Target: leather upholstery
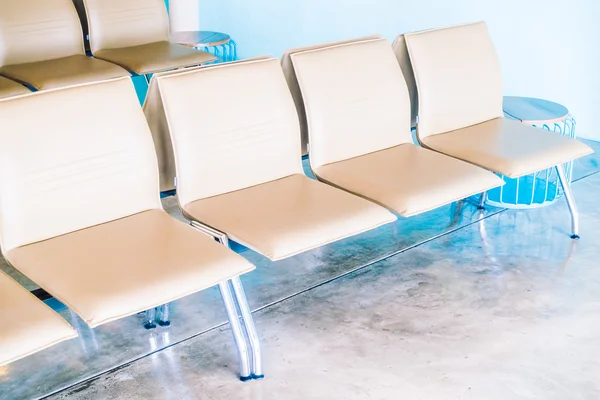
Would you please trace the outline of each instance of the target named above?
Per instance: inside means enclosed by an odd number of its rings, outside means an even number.
[[[84,0],[89,28],[91,50],[93,54],[101,50],[131,47],[158,42],[169,42],[169,20],[164,0]]]
[[[305,103],[308,119],[311,168],[316,169],[323,165],[344,160],[412,141],[410,130],[410,103],[404,78],[394,54],[386,39],[348,44],[300,53],[292,54],[292,59]],[[371,61],[367,62],[356,62],[357,59]]]
[[[131,80],[126,77],[116,80],[36,93],[0,101],[0,117],[5,127],[0,133],[0,237],[4,251],[124,217],[150,209],[161,209],[158,191],[158,176],[152,139]]]
[[[128,72],[117,66],[100,60],[91,59],[85,56],[80,21],[72,0],[20,0],[0,2],[0,39],[2,43],[0,47],[0,74],[30,85],[38,90],[114,78],[122,76],[129,76]]]
[[[154,75],[150,82],[147,94],[144,102],[143,109],[152,134],[158,160],[160,180],[160,188],[161,192],[175,190],[175,163],[169,129],[168,123],[167,123],[162,99],[156,78],[167,75],[180,73],[202,68],[211,68],[218,65],[211,64],[203,66],[186,68],[185,70],[175,70],[158,73]],[[238,63],[267,58],[269,57],[258,57],[250,59],[234,61],[230,63]],[[220,63],[221,66],[228,63]]]
[[[30,91],[24,86],[18,83],[6,78],[0,77],[0,98],[4,98],[16,96],[18,95],[30,93]]]
[[[111,79],[126,76],[130,76],[129,72],[114,64],[104,61],[90,58],[84,55],[75,55],[67,57],[24,64],[11,65],[0,67],[0,74],[4,75],[18,81],[24,82],[39,90],[43,90],[56,88],[84,83]]]
[[[518,177],[549,168],[584,156],[594,152],[590,147],[580,142],[559,134],[542,130],[520,122],[503,118],[498,118],[472,126],[443,134],[430,136],[423,138],[423,145],[440,152],[471,163],[512,178]]]
[[[22,64],[59,58],[80,54],[84,54],[81,25],[76,10],[71,0],[20,0],[16,1],[0,1],[0,40],[2,44],[0,48],[0,65]]]
[[[215,285],[223,281],[253,270],[253,266],[243,258],[182,222],[175,219],[162,210],[155,209],[117,220],[11,250],[6,255],[7,260],[14,266],[78,314],[89,326],[93,327],[167,303]]]
[[[380,35],[373,35],[354,39],[302,47],[291,49],[284,52],[281,58],[281,66],[282,68],[296,107],[300,124],[301,136],[302,154],[304,155],[308,154],[308,132],[306,118],[306,113],[301,93],[291,59],[291,54],[299,53],[305,51],[314,50],[333,46],[341,44],[380,39]],[[364,60],[355,60],[355,62],[364,62]]]
[[[300,137],[296,111],[278,61],[273,58],[226,65],[157,77],[174,148],[178,181],[178,199],[186,216],[214,227],[272,259],[278,260],[375,227],[394,220],[395,216],[379,206],[304,177],[301,164]],[[235,88],[235,96],[223,96],[228,88]]]
[[[253,269],[245,259],[163,211],[158,197],[158,174],[152,139],[130,78],[43,92],[0,101],[0,117],[7,128],[0,132],[0,235],[3,253],[8,262],[72,309],[92,327],[177,299]]]
[[[396,220],[395,216],[377,205],[327,185],[320,183],[305,176],[296,174],[280,179],[244,189],[196,201],[183,206],[183,213],[189,219],[201,221],[214,228],[226,233],[232,239],[264,255],[274,261],[280,260],[323,245],[366,231]]]
[[[418,94],[413,70],[404,35],[400,35],[393,41],[392,47],[402,71],[409,93],[411,108],[411,127],[416,127],[416,123],[418,112]]]
[[[309,156],[312,170],[319,179],[376,202],[404,216],[414,215],[501,185],[503,181],[491,173],[468,164],[413,145],[410,130],[410,103],[405,81],[393,51],[385,40],[380,40],[345,45],[291,55],[306,106],[311,147]],[[370,60],[370,63],[354,63],[356,59]]]
[[[94,53],[94,57],[108,61],[121,66],[139,75],[148,74],[178,68],[192,66],[214,61],[216,57],[209,53],[184,46],[162,41],[138,46],[115,49],[99,50]]]
[[[54,345],[77,336],[76,331],[62,318],[20,285],[0,271],[0,319],[2,323],[0,327],[0,366],[7,364]]]
[[[502,86],[499,62],[485,22],[471,24],[405,35],[414,70],[419,93],[419,121],[417,132],[419,139],[424,146],[510,177],[517,177],[545,169],[589,154],[593,151],[588,146],[558,134],[551,133],[504,118],[502,110]]]
[[[430,135],[451,131],[503,116],[502,103],[502,78],[499,60],[484,22],[413,33],[405,35],[418,89],[419,113],[418,133],[421,140]]]
[[[210,68],[172,74],[156,78],[160,88],[175,153],[178,184],[178,197],[181,204],[242,189],[296,174],[302,174],[299,131],[295,109],[280,67],[272,58],[236,64],[223,64]],[[227,88],[235,88],[235,96],[222,96]]]
[[[95,57],[117,64],[139,75],[202,64],[217,59],[212,54],[180,45],[169,43],[169,21],[164,0],[84,0],[89,28],[91,50]]]
[[[469,164],[411,144],[403,144],[391,148],[323,166],[315,170],[315,174],[323,181],[373,201],[405,217],[416,215],[499,186],[503,184],[501,179],[483,169],[475,168]]]

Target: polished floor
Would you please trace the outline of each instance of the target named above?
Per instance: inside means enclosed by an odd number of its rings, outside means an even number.
[[[66,308],[60,313],[79,329],[82,338],[64,343],[0,369],[0,399],[52,398],[57,399],[346,399],[600,399],[600,271],[600,206],[599,155],[577,162],[573,187],[581,213],[581,241],[568,239],[569,219],[566,206],[562,201],[550,207],[525,211],[494,209],[479,211],[468,201],[459,202],[274,264],[250,251],[239,250],[259,267],[243,278],[265,354],[265,380],[242,383],[236,379],[237,358],[218,292],[212,289],[174,303],[172,326],[149,331],[141,329],[141,316],[134,316],[90,330]],[[33,290],[36,286],[4,264],[3,268]],[[175,214],[173,198],[164,203]]]

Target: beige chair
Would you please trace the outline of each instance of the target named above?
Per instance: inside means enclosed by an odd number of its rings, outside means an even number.
[[[405,36],[418,88],[419,106],[418,137],[423,146],[512,178],[516,178],[549,168],[555,167],[565,193],[572,217],[572,238],[578,238],[578,220],[576,208],[569,185],[565,177],[562,164],[592,153],[592,149],[582,143],[558,134],[548,132],[503,117],[502,102],[502,79],[499,61],[485,22],[409,34]]]
[[[296,48],[285,51],[281,58],[281,64],[287,83],[295,104],[299,120],[301,133],[301,146],[303,155],[308,155],[308,134],[305,110],[301,92],[299,87],[290,56],[295,53],[329,47],[341,44],[380,39],[380,35],[372,35],[359,38],[348,40],[315,45]],[[355,60],[355,62],[367,62],[364,60]]]
[[[167,322],[165,304],[215,285],[220,286],[242,360],[242,379],[260,373],[260,355],[255,331],[238,276],[254,269],[245,259],[192,228],[168,215],[161,207],[158,192],[158,173],[151,135],[130,78],[115,80],[37,93],[0,101],[0,117],[5,128],[0,133],[0,231],[2,252],[9,263],[67,306],[92,328],[148,309],[146,327],[154,327],[156,306],[163,312],[158,322]],[[251,368],[248,347],[238,317],[237,306],[242,312],[245,329],[253,340],[251,344],[257,368]]]
[[[348,44],[293,54],[292,59],[306,108],[311,149],[309,156],[311,168],[318,179],[373,201],[405,217],[421,213],[501,185],[503,181],[491,173],[466,163],[414,145],[410,129],[411,109],[406,83],[392,49],[385,39]]]
[[[406,45],[406,41],[404,35],[398,35],[392,44],[392,48],[395,54],[403,74],[409,94],[411,109],[411,127],[415,129],[418,112],[418,96],[414,74]]]
[[[18,83],[13,81],[6,78],[0,77],[0,98],[4,98],[11,97],[23,94],[26,94],[30,92],[26,87]]]
[[[61,342],[78,336],[75,330],[62,318],[16,282],[0,271],[0,319],[2,323],[0,327],[0,367]]]
[[[274,260],[279,260],[371,229],[396,220],[395,216],[377,205],[306,177],[301,167],[300,135],[295,107],[277,59],[251,61],[157,77],[172,140],[176,162],[178,199],[184,215],[200,229],[209,226],[217,237],[230,238]],[[224,88],[235,88],[235,96],[222,96]]]
[[[2,42],[0,49],[0,74],[40,90],[131,75],[127,71],[114,64],[90,58],[85,55],[81,26],[76,10],[71,0],[18,0],[18,1],[0,1],[0,38]]]
[[[149,83],[149,88],[143,106],[144,113],[148,122],[153,138],[158,161],[160,181],[160,192],[168,192],[175,189],[175,163],[168,124],[166,118],[161,93],[158,87],[156,79],[151,79]],[[183,71],[189,71],[197,69],[211,68],[217,66],[217,63],[203,66],[186,68],[185,70],[176,70],[158,73],[152,76],[156,78],[162,76],[180,73]],[[257,57],[250,60],[264,59],[269,57]],[[239,60],[231,63],[245,62],[249,60]],[[220,63],[221,66],[228,63]],[[227,121],[222,122],[227,124]]]
[[[216,60],[214,56],[206,52],[169,42],[169,22],[164,0],[84,0],[89,30],[91,52],[97,58],[117,64],[138,75],[146,75],[162,71],[197,65]]]

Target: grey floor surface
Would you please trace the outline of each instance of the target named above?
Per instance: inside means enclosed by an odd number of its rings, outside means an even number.
[[[211,290],[180,300],[173,305],[173,326],[145,332],[140,326],[141,316],[134,316],[90,330],[67,309],[60,313],[78,328],[81,338],[67,342],[0,369],[0,399],[42,398],[52,393],[51,399],[390,399],[600,399],[600,242],[600,174],[597,154],[577,163],[573,187],[581,213],[582,239],[574,242],[568,238],[569,216],[563,201],[546,208],[523,211],[491,209],[482,212],[467,201],[444,207],[274,264],[253,252],[242,252],[259,267],[243,279],[263,346],[266,380],[239,383],[235,349],[217,290]],[[2,268],[34,289],[34,285],[4,264]],[[170,199],[165,206],[174,213],[175,204]]]

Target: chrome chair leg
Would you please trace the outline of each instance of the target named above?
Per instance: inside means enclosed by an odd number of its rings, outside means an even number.
[[[487,191],[483,192],[482,192],[480,196],[478,207],[479,210],[484,210],[485,208],[485,203],[487,200]]]
[[[237,348],[240,361],[240,380],[247,381],[253,378],[251,373],[250,356],[248,346],[239,317],[234,296],[231,289],[229,281],[226,281],[219,284],[219,287],[228,316],[234,339]]]
[[[155,324],[156,314],[156,308],[147,309],[145,313],[144,328],[148,330],[156,328],[156,322]]]
[[[555,167],[568,207],[570,211],[571,217],[572,232],[571,237],[573,239],[579,239],[579,216],[576,204],[569,183],[568,179],[566,177],[563,166],[559,164]]]
[[[163,326],[168,326],[171,324],[170,319],[170,305],[171,304],[167,303],[158,308],[158,317],[157,321],[158,325]]]
[[[252,353],[252,377],[255,379],[263,379],[264,375],[262,369],[262,358],[259,338],[254,323],[250,308],[249,307],[240,278],[239,276],[231,279],[233,289],[239,308],[250,345]]]

